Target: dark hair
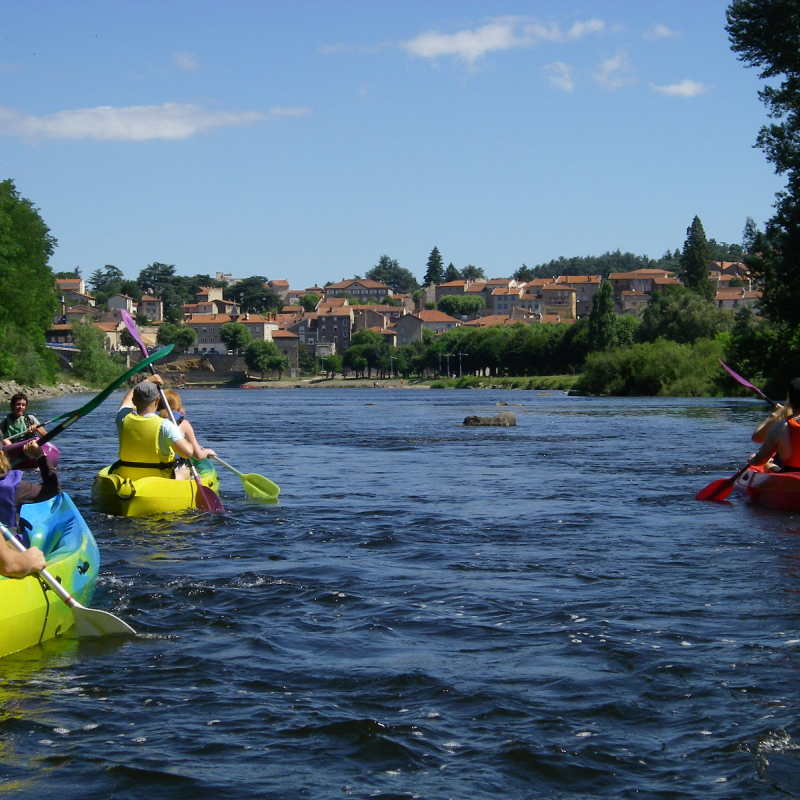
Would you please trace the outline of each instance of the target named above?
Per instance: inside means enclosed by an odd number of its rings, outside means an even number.
[[[798,413],[800,410],[800,378],[795,378],[789,383],[788,397],[794,413]]]
[[[17,401],[21,400],[25,400],[26,404],[28,403],[28,398],[26,394],[22,393],[17,393],[10,398],[9,405],[12,410]]]

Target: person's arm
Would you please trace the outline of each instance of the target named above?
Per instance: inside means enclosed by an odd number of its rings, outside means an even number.
[[[193,451],[193,457],[198,460],[202,460],[216,454],[214,450],[200,446],[190,422],[184,418],[179,425],[180,430],[185,436],[187,441],[192,445]]]
[[[38,547],[32,546],[23,553],[12,548],[4,539],[0,545],[0,575],[12,578],[22,578],[35,571],[40,571],[46,567],[46,561],[42,552]]]
[[[119,408],[134,408],[133,397],[133,392],[136,384],[135,384],[129,388],[121,401]],[[160,386],[163,386],[163,378],[157,374],[153,374],[144,378],[144,380],[154,383]]]
[[[194,452],[194,448],[190,442],[186,439],[181,429],[169,419],[163,419],[159,435],[161,442],[165,442],[180,456],[186,458],[191,458]]]
[[[26,503],[38,502],[50,499],[58,494],[60,490],[60,482],[55,466],[43,452],[37,441],[33,440],[24,445],[23,452],[28,456],[35,459],[41,475],[41,483],[33,483],[26,481],[21,481],[15,495],[15,504],[17,508]]]
[[[786,408],[778,403],[772,413],[757,427],[752,436],[752,441],[759,444],[763,443],[769,430],[779,421],[786,419]]]
[[[781,435],[786,429],[786,419],[775,423],[771,426],[767,432],[763,443],[756,454],[751,457],[748,463],[753,466],[759,466],[765,464],[776,453],[778,440]]]

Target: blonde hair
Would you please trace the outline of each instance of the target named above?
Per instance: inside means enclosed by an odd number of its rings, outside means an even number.
[[[5,453],[0,449],[0,478],[5,477],[11,469],[11,465],[9,460]]]
[[[170,408],[174,411],[180,411],[182,407],[182,403],[181,398],[177,391],[171,389],[167,389],[162,393],[166,398]],[[169,414],[164,404],[163,397],[159,402],[159,415],[165,418],[169,418]]]

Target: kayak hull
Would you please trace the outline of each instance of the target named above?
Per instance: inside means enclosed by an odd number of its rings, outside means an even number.
[[[756,505],[779,510],[800,511],[800,473],[779,473],[765,472],[762,467],[749,467],[739,478],[736,483],[737,492]]]
[[[94,592],[100,561],[96,542],[87,524],[67,494],[62,493],[48,501],[22,506],[21,516],[33,526],[27,532],[31,545],[38,546],[45,554],[48,570],[80,604],[89,606]],[[0,577],[0,658],[26,648],[66,632],[74,623],[72,613],[65,603],[35,574],[21,579]]]
[[[25,441],[13,442],[12,444],[3,446],[3,450],[16,469],[34,469],[37,465],[35,460],[27,456],[22,452],[24,447],[29,440]],[[46,442],[42,447],[44,454],[48,456],[53,464],[57,466],[60,456],[60,452],[57,446],[50,442]],[[14,464],[16,459],[19,459],[18,463]]]
[[[110,515],[125,517],[136,517],[176,512],[197,508],[198,487],[194,479],[178,480],[160,477],[147,477],[136,480],[126,479],[114,474],[109,474],[107,466],[96,475],[92,488],[92,505],[97,510]],[[212,463],[206,459],[195,463],[203,485],[216,493],[219,487],[218,476]]]

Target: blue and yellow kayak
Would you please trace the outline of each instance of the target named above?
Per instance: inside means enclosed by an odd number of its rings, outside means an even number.
[[[155,476],[133,480],[109,473],[110,466],[99,471],[95,478],[91,492],[93,508],[109,515],[125,517],[135,517],[174,512],[197,508],[197,485],[194,479],[182,480]],[[194,462],[200,476],[202,485],[218,492],[219,484],[218,477],[213,464],[207,459]]]
[[[67,494],[61,493],[50,500],[22,506],[21,517],[32,526],[26,531],[29,541],[24,543],[40,547],[47,560],[47,569],[80,604],[87,605],[91,602],[99,569],[99,552],[94,538],[87,524]],[[36,574],[20,579],[0,577],[0,658],[54,637],[68,630],[74,623],[72,612]],[[0,546],[9,546],[3,541]]]

